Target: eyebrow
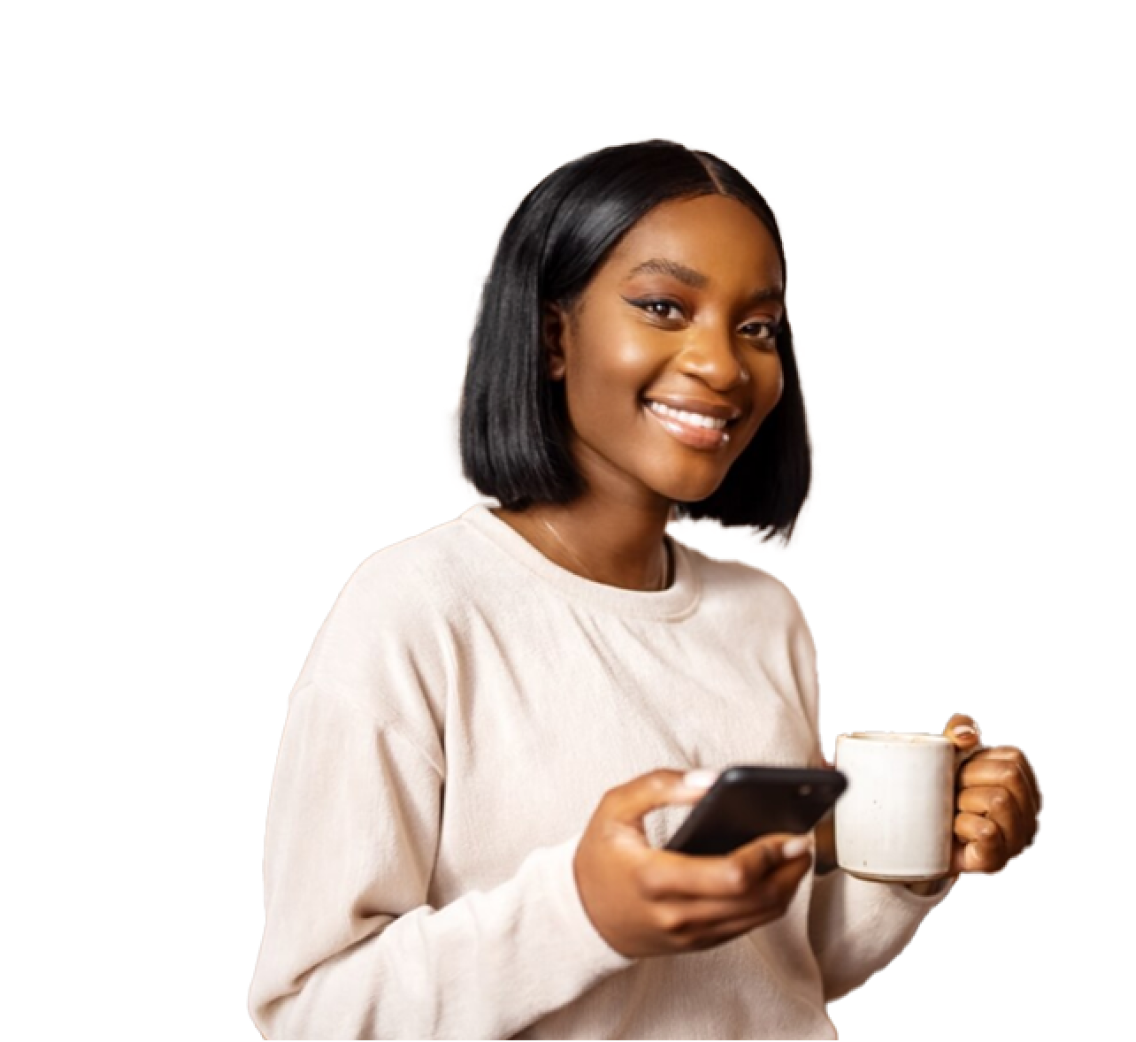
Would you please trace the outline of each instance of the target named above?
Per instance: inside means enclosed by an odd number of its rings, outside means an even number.
[[[668,275],[696,289],[704,288],[711,281],[706,275],[678,262],[665,258],[652,258],[639,264],[628,273],[627,278],[631,278],[638,274],[659,274]],[[783,290],[779,285],[756,290],[748,299],[747,303],[762,303],[770,301],[783,302]]]

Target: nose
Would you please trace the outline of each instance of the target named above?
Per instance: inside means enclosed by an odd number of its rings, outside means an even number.
[[[705,329],[691,335],[685,343],[680,359],[680,368],[686,373],[700,379],[709,387],[720,392],[725,392],[749,381],[752,377],[747,363],[739,354],[734,345],[730,333],[715,329]]]

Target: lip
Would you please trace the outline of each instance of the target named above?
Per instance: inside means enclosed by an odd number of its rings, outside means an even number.
[[[727,403],[717,403],[689,397],[665,395],[645,397],[644,402],[654,401],[673,408],[732,422],[742,415],[743,410]]]

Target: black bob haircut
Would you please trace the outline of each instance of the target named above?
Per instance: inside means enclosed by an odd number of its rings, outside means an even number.
[[[460,446],[463,474],[484,495],[495,497],[506,509],[521,510],[538,503],[569,503],[585,490],[569,451],[569,425],[562,383],[548,378],[542,342],[542,305],[553,302],[570,311],[616,243],[641,218],[664,201],[714,194],[729,196],[750,208],[771,234],[786,276],[784,252],[775,217],[762,196],[738,171],[714,156],[662,139],[600,149],[570,162],[548,175],[525,197],[504,230],[484,289],[472,338],[460,407]],[[810,487],[811,455],[803,400],[787,313],[775,338],[784,380],[781,398],[716,490],[701,501],[675,503],[677,518],[713,518],[725,526],[753,526],[767,540],[777,534],[787,543]]]

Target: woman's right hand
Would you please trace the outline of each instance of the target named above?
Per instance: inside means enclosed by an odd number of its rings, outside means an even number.
[[[663,769],[644,774],[606,792],[578,844],[574,864],[576,884],[585,910],[598,932],[613,949],[630,958],[670,954],[711,948],[779,918],[785,912],[812,861],[807,838],[785,834],[764,836],[724,857],[692,856],[651,847],[642,820],[649,811],[668,805],[697,803],[714,777]]]

